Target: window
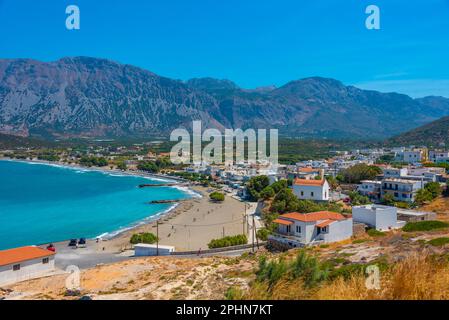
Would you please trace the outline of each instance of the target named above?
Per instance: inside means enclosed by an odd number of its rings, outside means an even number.
[[[15,264],[17,265],[13,265],[13,271],[19,271],[20,269],[20,264]]]
[[[291,231],[291,225],[287,225],[286,227],[287,233],[290,233]]]
[[[311,197],[314,197],[314,192],[311,192]]]
[[[42,261],[43,264],[48,264],[49,262],[49,258],[47,257],[48,258],[44,258]]]
[[[394,194],[395,199],[396,198],[400,196],[399,195],[396,191]]]
[[[296,226],[296,233],[301,233],[301,226]]]
[[[304,196],[304,191],[301,191],[301,196]]]

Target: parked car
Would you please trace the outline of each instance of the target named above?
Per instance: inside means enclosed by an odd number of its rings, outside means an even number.
[[[85,248],[87,243],[85,238],[80,238],[78,242],[78,247]]]
[[[77,243],[78,243],[77,239],[70,239],[68,246],[71,247],[77,247]]]

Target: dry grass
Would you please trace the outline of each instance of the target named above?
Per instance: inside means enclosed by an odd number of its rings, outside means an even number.
[[[245,299],[278,299],[301,300],[308,299],[329,300],[432,300],[449,299],[449,265],[446,258],[437,258],[424,254],[417,253],[392,266],[388,271],[384,271],[381,275],[381,290],[368,289],[365,284],[366,278],[361,275],[354,275],[347,280],[341,277],[334,280],[325,282],[316,288],[308,289],[304,289],[301,280],[296,280],[292,282],[285,280],[279,281],[270,291],[265,283],[254,283],[249,290],[243,297]]]

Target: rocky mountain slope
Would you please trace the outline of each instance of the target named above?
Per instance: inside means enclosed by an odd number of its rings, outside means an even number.
[[[392,138],[389,141],[390,144],[399,145],[422,145],[440,147],[449,145],[449,117],[447,116],[425,125],[412,130],[405,133]]]
[[[229,80],[219,80],[210,78],[194,79],[185,82],[169,79],[139,68],[102,59],[81,57],[63,59],[48,63],[25,59],[0,60],[0,133],[53,138],[68,137],[142,137],[158,135],[168,135],[174,128],[191,126],[192,120],[202,120],[205,127],[228,128],[278,128],[283,135],[328,138],[379,138],[388,137],[414,128],[449,114],[449,99],[439,98],[413,99],[403,94],[368,91],[345,85],[336,80],[314,77],[291,82],[279,88],[267,87],[252,90],[242,89]]]

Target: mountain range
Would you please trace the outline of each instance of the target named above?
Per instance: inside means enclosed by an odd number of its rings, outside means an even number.
[[[139,137],[168,135],[173,129],[180,127],[190,128],[193,120],[203,120],[203,127],[228,128],[278,128],[281,135],[296,137],[368,139],[388,138],[418,127],[449,114],[449,99],[441,97],[430,97],[415,99],[403,94],[362,90],[333,79],[315,77],[292,81],[278,88],[271,86],[254,89],[243,89],[231,81],[208,78],[201,78],[184,81],[170,79],[140,68],[103,59],[84,57],[73,57],[51,62],[44,62],[28,59],[0,59],[0,133],[54,139],[77,137]]]

